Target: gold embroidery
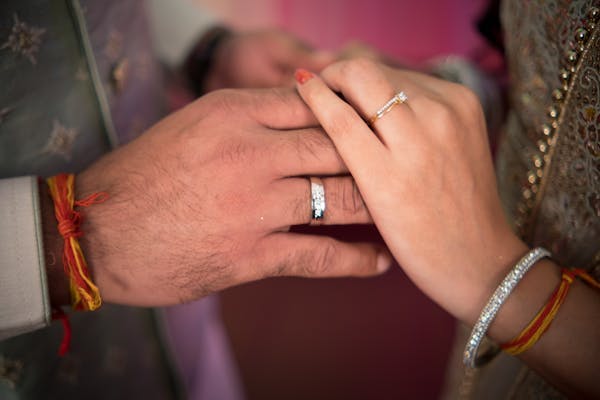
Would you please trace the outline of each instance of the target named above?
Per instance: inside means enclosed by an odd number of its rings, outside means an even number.
[[[541,245],[551,250],[555,259],[562,265],[584,268],[600,279],[600,144],[600,29],[598,25],[598,0],[513,0],[503,2],[502,17],[506,34],[506,51],[511,78],[511,110],[507,120],[505,136],[498,150],[496,162],[498,174],[499,191],[504,207],[513,221],[518,218],[527,243],[532,246]],[[517,360],[501,353],[493,362],[478,371],[478,375],[465,386],[466,395],[478,398],[528,399],[533,398],[564,398],[533,372],[525,367],[519,372]]]
[[[85,82],[89,80],[89,73],[86,67],[81,65],[77,68],[75,75],[75,79],[78,81]]]
[[[37,63],[36,55],[40,48],[42,41],[41,37],[47,30],[31,26],[22,21],[21,22],[16,14],[14,14],[14,24],[7,40],[0,46],[0,50],[8,48],[12,51],[25,57],[34,65]]]
[[[7,107],[0,109],[0,124],[2,124],[4,120],[7,116],[9,114],[13,111],[14,108],[12,107]]]
[[[597,7],[593,7],[589,10],[584,22],[585,26],[577,29],[575,33],[573,50],[566,51],[564,65],[560,71],[559,76],[562,86],[554,89],[551,93],[554,104],[547,109],[546,122],[539,127],[543,137],[536,142],[537,152],[530,157],[534,167],[527,172],[527,184],[523,185],[521,192],[522,198],[517,207],[518,215],[515,216],[515,226],[523,236],[529,236],[530,232],[526,231],[527,225],[534,217],[536,206],[542,196],[537,195],[540,190],[540,186],[546,186],[542,178],[546,175],[553,153],[553,148],[556,141],[556,132],[560,124],[559,120],[566,98],[566,94],[573,83],[572,80],[583,63],[582,54],[585,50],[591,37],[590,32],[596,28],[596,24],[600,18],[600,12]],[[587,110],[588,115],[592,112]]]
[[[111,30],[108,35],[107,42],[104,48],[104,55],[111,61],[116,61],[122,53],[123,43],[123,38],[122,34],[115,30]]]
[[[73,144],[78,134],[77,130],[66,127],[57,120],[54,120],[53,127],[48,141],[42,151],[42,153],[49,153],[62,156],[65,160],[70,161]]]
[[[127,58],[120,60],[115,64],[111,70],[111,74],[110,79],[113,90],[118,93],[122,91],[125,86],[127,79],[129,75],[129,62]]]

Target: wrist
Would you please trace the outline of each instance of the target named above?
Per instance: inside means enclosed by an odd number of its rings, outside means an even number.
[[[498,342],[504,342],[518,350],[529,344],[529,342],[521,342],[534,336],[525,336],[521,340],[521,334],[514,344],[505,338],[515,337],[516,326],[522,325],[522,321],[526,321],[527,315],[533,314],[529,308],[535,307],[535,301],[531,301],[530,291],[534,290],[531,285],[537,283],[531,280],[528,286],[524,282],[525,278],[532,268],[551,255],[546,249],[539,247],[526,252],[504,278],[494,291],[474,324],[472,331],[464,351],[463,361],[467,366],[475,367],[482,362],[482,358],[477,355],[479,346],[484,336],[488,336]],[[537,285],[538,289],[544,285]],[[503,316],[498,316],[501,311]]]
[[[121,268],[131,262],[127,257],[128,252],[132,250],[128,245],[124,245],[123,237],[132,234],[131,226],[136,224],[126,223],[132,213],[130,206],[136,199],[130,195],[131,187],[139,184],[127,179],[128,174],[125,173],[118,177],[106,172],[106,165],[112,162],[104,159],[77,175],[77,179],[75,183],[75,199],[83,199],[95,193],[102,192],[108,194],[107,201],[84,208],[80,229],[82,233],[79,243],[86,261],[91,279],[98,288],[104,302],[121,303],[123,294],[127,292],[131,284],[127,274],[123,274]]]
[[[114,225],[114,219],[110,218],[107,223],[106,202],[81,209],[82,215],[80,228],[81,236],[78,241],[87,264],[89,274],[93,282],[97,286],[104,301],[107,301],[105,277],[102,273],[102,268],[111,262],[107,258],[111,253],[104,248],[107,246],[112,233],[107,231]],[[108,202],[114,201],[115,197],[115,187],[111,186],[107,188],[102,178],[98,176],[99,169],[95,168],[91,168],[78,174],[74,185],[75,199],[83,199],[95,193],[106,191],[109,195]]]
[[[48,187],[45,182],[40,180],[39,184],[40,200],[40,205],[42,217],[42,227],[47,279],[51,305],[54,307],[58,307],[70,304],[69,284],[68,279],[64,271],[63,260],[62,256],[63,252],[64,241],[58,232],[57,223],[54,211],[54,204],[50,195]]]
[[[470,293],[469,300],[464,302],[464,307],[461,314],[455,316],[469,325],[473,326],[479,318],[485,306],[488,302],[493,294],[508,274],[515,266],[520,259],[528,252],[529,248],[516,236],[511,232],[502,239],[496,240],[497,247],[488,253],[487,260],[485,267],[479,268],[479,281],[470,284],[470,289],[465,293]]]
[[[536,263],[517,285],[500,310],[496,318],[490,327],[488,332],[488,336],[498,343],[505,343],[517,336],[522,329],[527,325],[548,300],[554,290],[561,281],[561,272],[559,267],[555,263],[548,259],[542,259]]]

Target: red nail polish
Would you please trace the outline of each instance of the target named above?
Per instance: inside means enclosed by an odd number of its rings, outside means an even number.
[[[313,73],[310,72],[304,69],[297,69],[295,72],[295,78],[298,83],[303,84],[314,77]]]

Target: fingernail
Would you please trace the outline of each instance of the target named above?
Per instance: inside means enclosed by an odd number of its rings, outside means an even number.
[[[303,84],[314,77],[314,75],[310,72],[304,69],[297,69],[294,75],[296,80],[299,84]]]
[[[383,252],[378,254],[376,267],[378,272],[382,273],[388,270],[390,267],[392,263],[392,259],[391,255],[387,252]]]

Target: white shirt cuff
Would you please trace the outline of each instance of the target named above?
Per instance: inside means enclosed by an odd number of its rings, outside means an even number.
[[[49,298],[44,257],[43,237],[37,178],[31,176],[0,180],[0,340],[47,326],[51,321],[51,308]]]

